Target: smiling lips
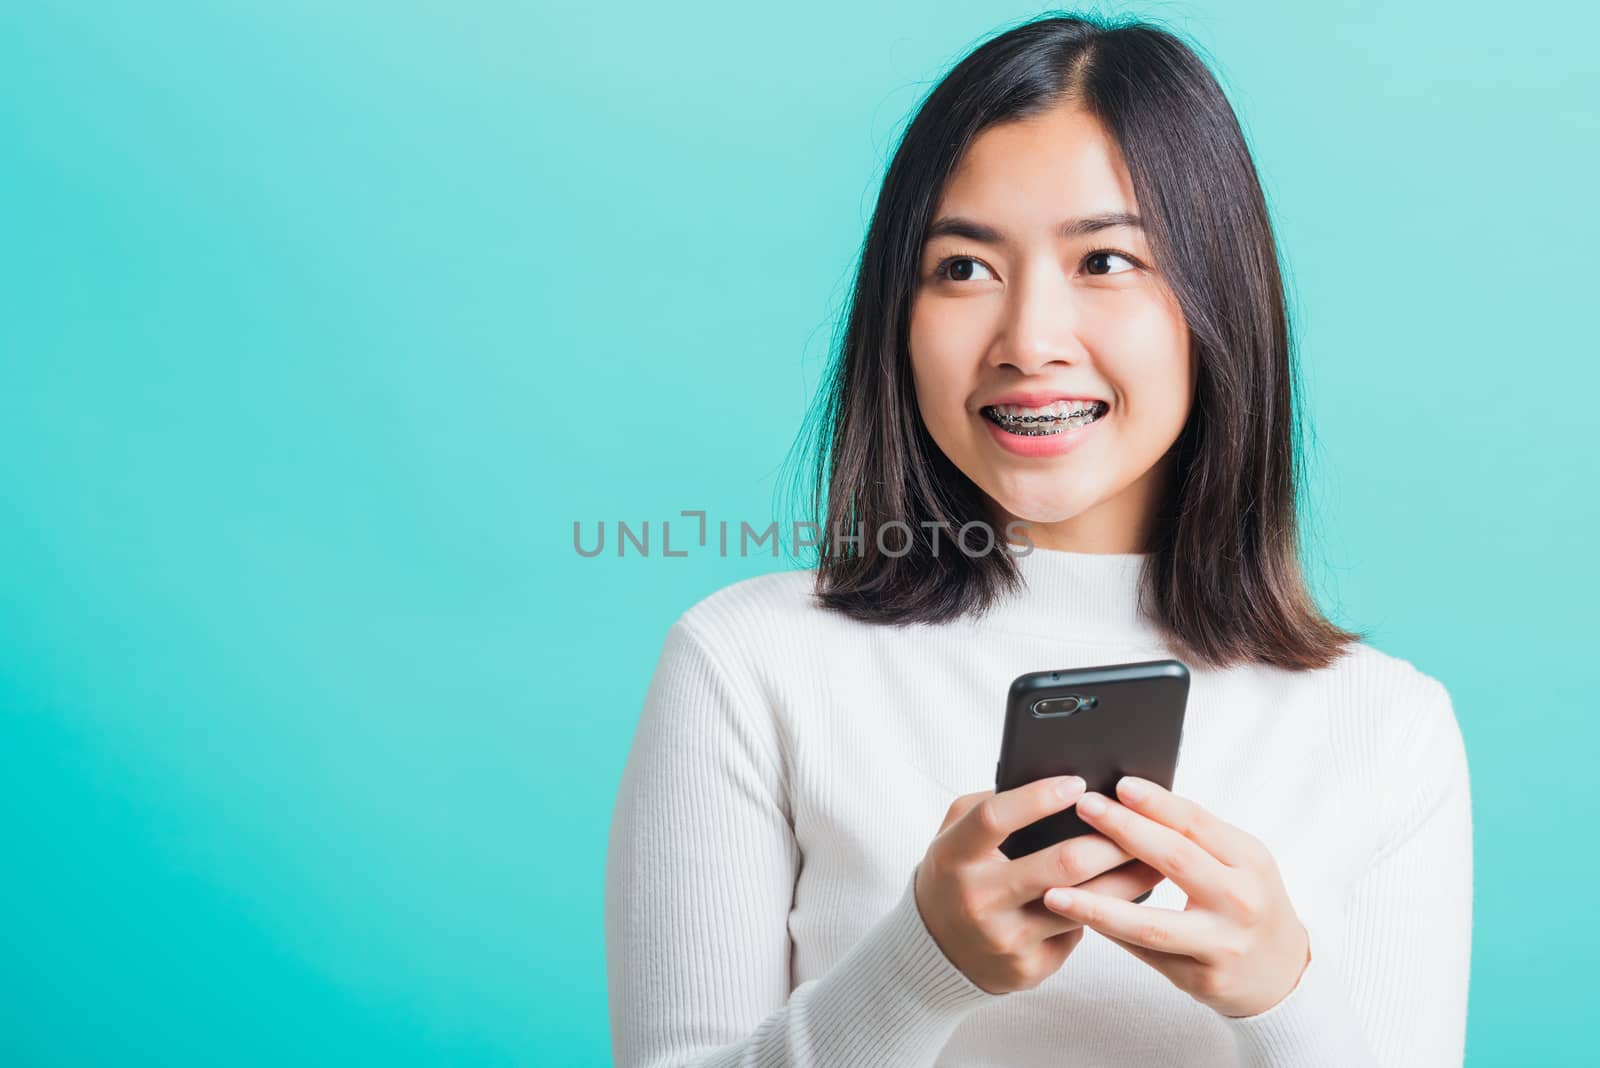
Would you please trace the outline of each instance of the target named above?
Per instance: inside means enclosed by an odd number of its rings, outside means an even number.
[[[989,404],[980,409],[980,414],[997,444],[1012,454],[1027,457],[1046,457],[1060,455],[1075,447],[1087,434],[1088,429],[1100,423],[1109,412],[1109,404],[1097,399],[1071,399],[1031,406],[1016,404]]]
[[[981,412],[984,418],[1008,432],[1023,434],[1054,434],[1089,425],[1103,416],[1108,409],[1101,401],[1063,401],[1043,408],[1026,408],[1016,405],[986,406]]]

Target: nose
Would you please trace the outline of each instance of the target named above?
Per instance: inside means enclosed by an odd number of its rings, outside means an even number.
[[[1036,273],[1011,291],[1002,328],[1003,333],[991,350],[991,362],[998,366],[1009,366],[1026,375],[1036,374],[1052,362],[1070,366],[1082,361],[1087,353],[1075,330],[1075,316],[1069,287]]]

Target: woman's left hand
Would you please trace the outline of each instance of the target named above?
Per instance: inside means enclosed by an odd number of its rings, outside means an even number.
[[[1088,824],[1166,876],[1188,894],[1184,910],[1156,908],[1077,888],[1048,890],[1043,899],[1047,907],[1098,932],[1160,971],[1178,987],[1224,1016],[1252,1016],[1273,1007],[1295,988],[1310,958],[1308,935],[1290,903],[1275,861],[1263,843],[1194,803],[1144,779],[1125,775],[1116,785],[1121,804],[1094,792],[1083,795],[1076,804],[1078,814]]]

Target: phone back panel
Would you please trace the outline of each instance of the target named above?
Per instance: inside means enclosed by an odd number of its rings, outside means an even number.
[[[1076,669],[1034,672],[1017,677],[1009,691],[1000,760],[996,769],[996,792],[1012,789],[1042,778],[1075,773],[1085,779],[1088,789],[1115,798],[1115,783],[1125,773],[1141,777],[1171,789],[1176,771],[1189,685],[1189,671],[1180,661],[1168,659]],[[1000,848],[1005,855],[1014,859],[1094,829],[1077,817],[1075,805],[1010,834]],[[1033,710],[1039,700],[1070,697],[1093,698],[1093,706],[1061,715],[1042,717]]]

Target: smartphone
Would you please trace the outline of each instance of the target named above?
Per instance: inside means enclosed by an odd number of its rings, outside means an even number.
[[[1062,775],[1081,775],[1089,789],[1115,799],[1115,783],[1126,773],[1172,788],[1179,756],[1190,677],[1189,669],[1179,660],[1167,659],[1081,668],[1030,672],[1015,678],[1009,689],[999,761],[996,767],[996,793],[1040,779]],[[1011,833],[999,847],[1011,859],[1025,856],[1075,836],[1094,831],[1071,806]]]

